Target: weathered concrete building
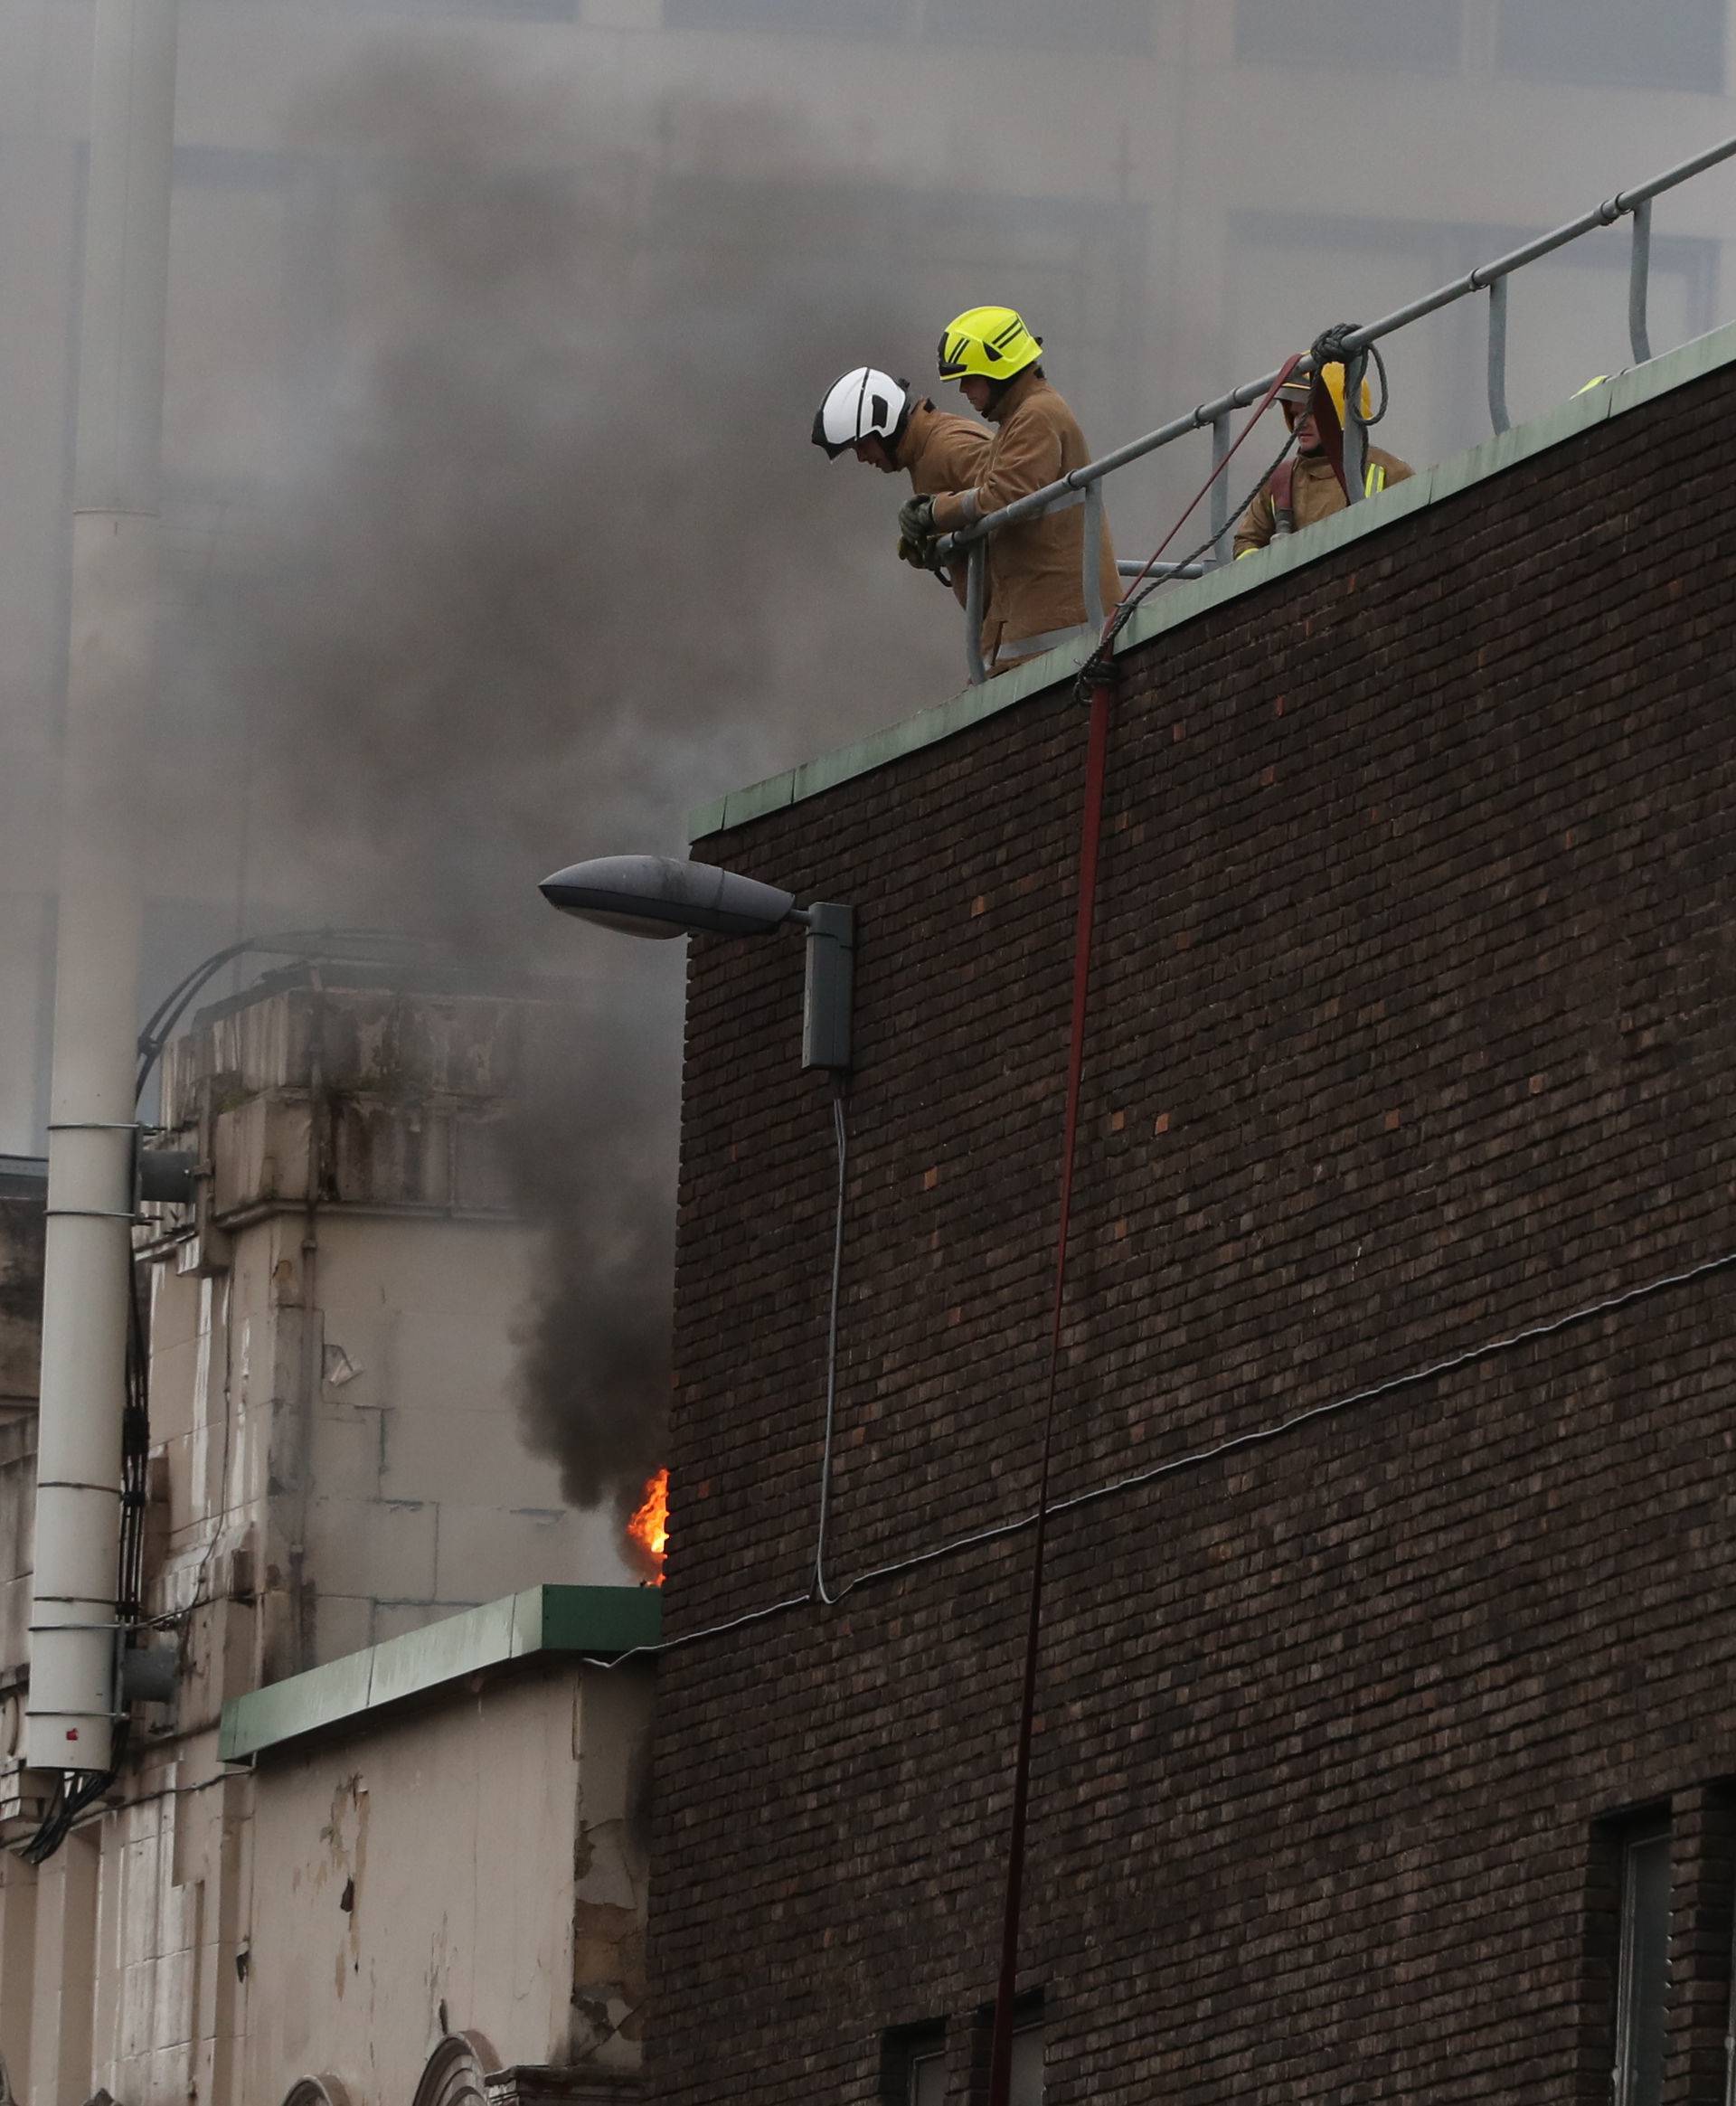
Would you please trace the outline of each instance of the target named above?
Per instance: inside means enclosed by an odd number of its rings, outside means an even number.
[[[394,992],[326,968],[291,968],[236,1002],[218,1005],[168,1053],[165,1122],[196,1141],[211,1173],[193,1213],[165,1221],[154,1311],[153,1421],[191,1536],[170,1536],[168,1587],[186,1584],[204,1556],[205,1516],[226,1516],[230,1552],[253,1561],[262,1679],[272,1680],[525,1585],[590,1576],[634,1583],[611,1520],[567,1506],[550,1463],[530,1458],[510,1430],[514,1331],[530,1286],[539,1227],[522,1217],[505,1141],[538,1033],[560,1028],[569,1014],[560,1001],[469,993]],[[228,1393],[232,1427],[213,1407]]]
[[[461,2099],[460,2077],[498,2106],[544,2106],[635,2097],[643,2004],[651,1663],[600,1667],[593,1657],[656,1641],[656,1590],[547,1587],[530,1591],[270,1686],[228,1707],[223,1758],[253,1764],[250,1884],[259,1900],[240,1946],[249,1993],[245,2037],[224,2096],[278,2101],[288,2092],[286,2072],[319,2081],[334,2100]]]
[[[650,1664],[596,1665],[656,1639],[659,1595],[625,1559],[613,1521],[570,1508],[552,1461],[527,1451],[514,1423],[513,1336],[539,1231],[517,1200],[500,1137],[521,1107],[529,1044],[564,1009],[532,990],[489,993],[429,971],[392,986],[343,968],[298,968],[207,1011],[169,1053],[165,1121],[197,1158],[193,1204],[149,1210],[151,1450],[145,1617],[174,1670],[172,1702],[134,1705],[128,1754],[106,1800],[39,1866],[24,1855],[46,1812],[41,1774],[7,1765],[0,1868],[0,2068],[24,2106],[80,2106],[100,2087],[124,2106],[203,2100],[363,2106],[374,2099],[547,2101],[616,2096],[637,2067],[643,1998],[644,1776]],[[14,1724],[27,1647],[33,1409],[19,1397],[0,1430],[0,1517],[6,1559],[0,1696]],[[6,1380],[27,1380],[32,1266],[42,1187],[24,1176],[5,1214]]]
[[[1048,2102],[1710,2101],[1726,2097],[1736,1840],[1736,1460],[1731,1365],[1736,1042],[1736,539],[1728,522],[1736,331],[1725,330],[1199,583],[1165,590],[1125,632],[1112,724],[1062,1347],[1020,1985]],[[815,1598],[836,1166],[826,1081],[799,1073],[800,959],[778,940],[696,940],[690,970],[667,1625],[659,1695],[651,1953],[659,2102],[978,2101],[996,1969],[1054,1253],[1086,733],[1071,656],[1058,652],[860,747],[731,797],[695,821],[695,857],[858,910],[857,985],[825,1605]]]

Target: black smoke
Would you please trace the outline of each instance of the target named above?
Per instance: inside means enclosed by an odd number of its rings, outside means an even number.
[[[807,443],[814,402],[848,364],[922,357],[936,319],[906,288],[898,198],[844,182],[822,146],[773,109],[682,99],[623,118],[600,85],[509,77],[472,52],[435,61],[382,53],[306,108],[302,129],[325,174],[306,208],[331,312],[314,306],[297,338],[306,404],[288,478],[237,522],[184,600],[176,658],[216,718],[239,726],[232,763],[249,815],[248,888],[280,912],[427,930],[478,968],[577,971],[581,1025],[544,1045],[505,1149],[521,1208],[542,1228],[543,1265],[520,1336],[520,1420],[528,1444],[558,1459],[571,1499],[630,1507],[661,1458],[668,1391],[679,980],[676,959],[558,922],[533,892],[542,875],[585,855],[639,847],[681,852],[686,806],[932,701],[959,684],[958,614],[940,589],[895,564],[893,517],[902,487]]]

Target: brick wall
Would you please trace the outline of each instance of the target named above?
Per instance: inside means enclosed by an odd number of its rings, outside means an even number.
[[[1057,1457],[1062,1497],[1422,1366],[1736,1248],[1731,1100],[1736,1073],[1734,378],[1717,373],[1165,636],[1131,661],[1114,729]],[[1045,1998],[1048,2102],[1605,2100],[1610,2057],[1607,1816],[1670,1799],[1677,1816],[1670,2100],[1717,2097],[1729,1971],[1731,1846],[1720,1781],[1736,1773],[1736,1426],[1729,1355],[1736,1274],[1713,1274],[1323,1419],[1279,1443],[1107,1498],[1056,1522],[1043,1654],[1024,1984]],[[1017,1514],[1033,1498],[1063,1072],[1085,714],[1059,691],[693,851],[862,911],[831,1571],[844,1578]],[[661,1668],[652,1934],[658,2099],[801,2106],[880,2097],[885,2029],[947,2017],[952,2098],[972,2097],[973,2016],[994,1984],[1029,1535],[1017,1535],[674,1651]],[[693,944],[686,1081],[668,1629],[691,1630],[806,1591],[812,1565],[833,1175],[826,1085],[798,1072],[801,956],[796,940]]]

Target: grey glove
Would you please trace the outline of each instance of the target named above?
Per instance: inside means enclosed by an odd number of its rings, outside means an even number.
[[[917,496],[901,505],[898,517],[901,542],[919,544],[934,540],[938,533],[934,517],[934,499],[930,496]]]

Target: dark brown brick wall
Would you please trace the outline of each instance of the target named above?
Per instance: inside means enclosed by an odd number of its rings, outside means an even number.
[[[1716,374],[1158,639],[1131,663],[1114,729],[1057,1457],[1063,1496],[1453,1355],[1735,1248],[1736,828],[1734,378]],[[1672,2100],[1714,2099],[1728,1980],[1736,1646],[1735,1273],[1680,1287],[1319,1421],[1277,1445],[1108,1498],[1057,1522],[1043,1663],[1024,1983],[1046,1997],[1050,2103],[1595,2101],[1608,2096],[1608,1887],[1595,1824],[1661,1799],[1678,1811]],[[860,909],[858,1071],[854,1085],[832,1572],[843,1578],[1019,1513],[1033,1496],[1063,1075],[1085,714],[1059,691],[693,853]],[[800,2106],[877,2097],[883,2028],[948,2016],[954,2098],[969,2094],[972,2018],[994,1982],[1029,1536],[1019,1535],[674,1651],[661,1669],[652,1932],[657,2098]],[[826,1084],[799,1073],[800,943],[695,943],[690,990],[667,1626],[689,1631],[807,1590],[813,1550],[833,1173]]]

